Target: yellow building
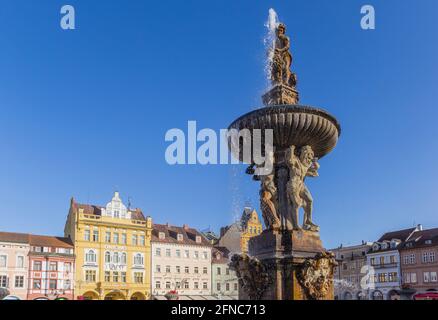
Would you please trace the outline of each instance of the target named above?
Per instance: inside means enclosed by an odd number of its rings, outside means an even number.
[[[144,216],[140,209],[131,210],[122,203],[118,192],[115,192],[114,197],[105,207],[77,203],[72,199],[64,231],[66,237],[70,237],[74,245],[76,259],[75,282],[75,299],[118,300],[122,299],[141,300],[150,298],[150,278],[152,219]]]
[[[253,209],[249,208],[245,208],[245,209],[242,215],[241,222],[242,227],[241,240],[240,238],[241,244],[242,252],[247,254],[248,250],[248,243],[251,238],[258,235],[262,232],[262,224],[258,216],[257,212]]]
[[[262,232],[262,224],[257,213],[254,209],[249,207],[245,207],[240,220],[226,227],[221,228],[221,235],[218,241],[218,246],[226,247],[230,252],[237,253],[248,253],[248,243],[251,238],[258,235]]]

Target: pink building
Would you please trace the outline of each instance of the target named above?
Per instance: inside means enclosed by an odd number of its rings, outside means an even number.
[[[0,288],[6,289],[7,294],[15,296],[21,299],[26,299],[27,295],[28,275],[28,265],[29,241],[29,235],[27,234],[3,232],[0,232]]]
[[[29,268],[29,278],[27,299],[30,300],[41,298],[53,299],[60,298],[65,298],[70,300],[74,300],[74,263],[75,259],[73,245],[70,239],[58,237],[30,235]]]

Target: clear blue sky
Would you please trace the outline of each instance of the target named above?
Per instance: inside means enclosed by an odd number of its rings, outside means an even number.
[[[102,205],[109,201],[115,189],[159,223],[187,224],[202,229],[210,226],[214,230],[233,221],[248,200],[258,206],[258,185],[245,175],[243,166],[168,166],[164,159],[166,131],[171,128],[185,128],[188,120],[196,120],[201,128],[225,129],[231,121],[261,104],[260,97],[265,88],[263,39],[268,9],[273,6],[287,25],[294,54],[294,71],[298,74],[301,103],[325,108],[339,119],[343,130],[337,149],[321,161],[320,178],[308,181],[315,200],[315,220],[321,227],[321,235],[327,247],[376,239],[385,231],[422,223],[427,227],[437,226],[438,173],[437,110],[438,57],[437,28],[438,2],[434,0],[242,1],[37,1],[2,1],[0,8],[0,147],[0,230],[62,235],[70,199]],[[71,3],[76,9],[76,31],[63,31],[59,26],[60,6]],[[360,27],[360,6],[373,3],[376,10],[376,31],[363,31]]]

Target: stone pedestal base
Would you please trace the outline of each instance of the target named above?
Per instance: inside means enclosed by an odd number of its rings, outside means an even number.
[[[265,94],[262,97],[263,104],[266,106],[283,105],[296,105],[299,101],[299,93],[292,87],[281,84],[275,86]]]
[[[264,270],[258,275],[251,275],[256,278],[263,276],[268,283],[261,288],[251,288],[261,290],[257,297],[262,300],[334,300],[333,269],[336,263],[333,257],[324,250],[318,233],[307,231],[285,231],[285,232],[266,230],[260,235],[251,239],[249,243],[249,259],[253,260],[247,265],[260,265],[257,270]],[[247,286],[239,289],[239,299],[250,299],[255,296]]]

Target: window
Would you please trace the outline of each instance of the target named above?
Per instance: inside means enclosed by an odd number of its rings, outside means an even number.
[[[194,252],[194,257],[195,259],[199,259],[199,252],[197,251]]]
[[[156,289],[160,289],[161,288],[161,284],[160,281],[156,281],[155,286]]]
[[[194,289],[199,289],[199,282],[194,282]]]
[[[131,238],[132,244],[133,245],[135,245],[136,247],[137,243],[137,235],[135,234],[133,234]]]
[[[189,282],[187,281],[184,282],[184,287],[185,289],[189,289],[190,287],[189,286]]]
[[[185,250],[184,254],[184,258],[189,258],[189,250]]]
[[[390,263],[392,264],[396,263],[396,259],[395,255],[391,255],[390,258]]]
[[[90,230],[88,229],[87,228],[84,232],[84,240],[86,241],[90,241]]]
[[[428,259],[430,263],[433,263],[435,260],[435,252],[429,252]]]
[[[185,273],[188,274],[189,272],[189,268],[187,265],[185,268]]]
[[[111,256],[110,252],[106,251],[108,252],[105,252],[105,263],[111,263]]]
[[[230,275],[230,270],[227,266],[226,271],[226,275]]]
[[[171,250],[170,249],[166,249],[166,257],[171,257]]]
[[[50,279],[49,282],[49,289],[52,290],[56,290],[57,288],[57,280],[55,279]]]
[[[96,282],[96,271],[94,270],[86,270],[85,273],[85,281],[88,282]]]
[[[221,283],[218,282],[216,286],[217,291],[220,291],[221,289]]]
[[[370,258],[370,264],[374,266],[375,264],[376,266],[376,261],[375,257],[371,257],[373,258]]]
[[[98,242],[99,240],[99,231],[97,230],[93,230],[93,242]]]
[[[437,272],[430,272],[430,282],[437,282]]]
[[[40,261],[34,261],[33,264],[33,270],[36,271],[41,271],[42,269],[42,262]]]
[[[176,289],[181,289],[181,282],[180,281],[176,281]]]
[[[95,263],[97,259],[96,258],[96,254],[93,250],[89,250],[86,254],[85,257],[85,261],[89,263]]]
[[[198,267],[194,267],[194,273],[197,274],[199,273],[199,268]]]
[[[134,264],[137,265],[143,265],[144,263],[143,257],[140,253],[136,253],[138,254],[135,254],[134,259]]]
[[[208,289],[208,285],[207,282],[203,282],[203,289]]]
[[[168,264],[166,267],[166,273],[170,273],[171,272],[171,268]]]
[[[415,254],[410,254],[409,259],[409,263],[411,264],[415,264],[416,258],[415,259]]]
[[[134,275],[134,282],[137,283],[143,283],[143,273],[141,272],[135,272]]]
[[[171,284],[169,281],[165,283],[165,285],[166,289],[170,289],[171,288]]]
[[[181,234],[177,234],[177,241],[183,241],[183,235]]]
[[[64,263],[64,268],[65,272],[71,272],[72,270],[72,264],[70,263]]]
[[[110,272],[111,271],[105,271],[104,277],[105,281],[104,279],[105,282],[109,282],[111,281]]]
[[[127,237],[126,233],[122,233],[121,236],[121,244],[126,244],[127,242]]]
[[[417,281],[417,274],[415,273],[411,273],[411,283],[416,283]]]
[[[424,283],[428,283],[430,280],[430,273],[428,272],[424,272],[423,275],[423,281]]]
[[[234,291],[237,291],[238,289],[238,283],[234,283]]]
[[[127,261],[127,257],[126,253],[122,253],[121,255],[121,259],[120,263],[125,265]]]
[[[24,286],[24,276],[15,276],[15,288],[23,288]]]
[[[230,291],[230,284],[228,283],[226,283],[226,291]]]
[[[0,267],[6,267],[7,263],[7,256],[5,255],[0,255]]]
[[[121,272],[121,281],[122,283],[126,283],[126,272]]]
[[[114,271],[113,274],[113,282],[118,282],[119,280],[119,276],[118,272]]]
[[[221,275],[221,267],[217,267],[217,275]]]
[[[114,233],[113,236],[113,242],[116,244],[120,243],[119,242],[119,234],[118,233]]]
[[[50,262],[49,267],[49,271],[57,271],[57,262]]]
[[[397,273],[395,272],[390,272],[388,275],[388,280],[389,282],[393,282],[397,281]]]
[[[110,231],[106,231],[105,236],[105,241],[106,243],[110,243],[111,241],[111,233]]]
[[[17,256],[17,267],[19,268],[23,268],[24,266],[24,256]]]
[[[118,264],[120,261],[118,252],[114,252],[113,255],[113,263]]]
[[[41,289],[41,279],[33,279],[33,289]]]
[[[203,274],[207,274],[208,272],[208,268],[207,267],[203,267]]]
[[[71,281],[69,280],[64,280],[64,290],[70,290],[71,288]]]
[[[384,265],[385,263],[385,257],[383,256],[381,257],[380,258],[380,265]]]
[[[426,252],[425,251],[422,255],[422,261],[423,263],[427,263],[428,261],[428,253]]]
[[[164,238],[165,240],[165,236],[164,232],[159,232],[159,239],[163,240]]]
[[[155,255],[157,256],[161,256],[161,249],[160,248],[156,248]]]
[[[208,259],[208,254],[205,250],[203,253],[203,259]]]
[[[176,266],[176,273],[180,273],[181,272],[180,267],[181,266]]]
[[[140,246],[144,246],[145,244],[145,237],[144,235],[140,235],[139,238],[139,244]]]
[[[161,272],[161,266],[160,265],[156,265],[156,272],[159,273]]]
[[[181,257],[181,250],[180,249],[176,249],[176,257],[179,258]]]

